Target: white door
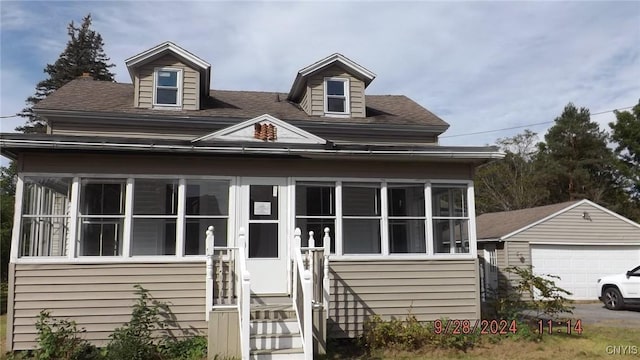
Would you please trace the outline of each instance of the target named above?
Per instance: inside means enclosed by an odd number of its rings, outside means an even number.
[[[287,244],[287,188],[286,179],[280,178],[241,178],[239,215],[240,226],[246,228],[246,245],[247,267],[251,277],[251,291],[256,294],[282,294],[287,293],[287,263],[288,259]]]
[[[531,252],[533,271],[537,274],[551,274],[561,276],[561,280],[553,279],[558,286],[573,293],[569,298],[576,300],[597,300],[598,295],[597,279],[605,275],[622,274],[640,265],[640,246],[617,246],[555,245],[531,245]]]

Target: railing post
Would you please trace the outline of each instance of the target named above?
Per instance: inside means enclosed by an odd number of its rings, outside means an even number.
[[[311,299],[307,299],[303,294],[303,307],[304,318],[303,325],[304,357],[308,360],[313,360],[313,321],[312,304]],[[313,290],[312,285],[312,272],[309,270],[305,270],[303,274],[303,293],[311,296]]]
[[[313,262],[313,253],[311,250],[307,250],[307,263],[308,267],[306,267],[312,271],[312,277],[313,275],[313,269],[314,271]],[[309,231],[308,247],[310,248],[314,248],[315,246],[314,232],[313,231]]]
[[[246,247],[246,243],[245,239],[246,235],[246,231],[244,227],[240,227],[238,234],[238,242],[237,246],[244,249],[246,251],[247,251]]]
[[[312,248],[316,247],[315,246],[314,232],[309,230],[309,234],[308,247]]]
[[[301,242],[301,230],[298,226],[294,231],[294,235],[290,250],[290,257],[292,264],[292,275],[291,288],[291,292],[295,299],[295,293],[297,289],[296,285],[297,277],[296,252],[300,252]]]
[[[331,240],[329,235],[330,229],[327,227],[325,227],[324,232],[323,243],[324,247],[323,276],[323,290],[322,294],[323,298],[323,306],[325,314],[325,319],[328,319],[329,313],[330,286],[329,256],[331,249],[330,242]]]
[[[205,232],[206,238],[205,247],[206,245],[206,304],[205,315],[207,322],[209,319],[209,314],[213,306],[213,288],[214,274],[213,257],[214,235],[214,226],[209,226]]]
[[[247,271],[243,271],[242,280],[242,290],[241,323],[242,331],[241,335],[242,355],[242,359],[249,359],[250,353],[250,273]]]

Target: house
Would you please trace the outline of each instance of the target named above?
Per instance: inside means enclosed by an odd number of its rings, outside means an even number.
[[[210,64],[172,42],[166,42],[125,60],[132,84],[101,82],[83,76],[66,84],[33,108],[48,124],[46,134],[1,134],[1,154],[17,160],[19,174],[10,267],[7,344],[10,351],[35,347],[35,316],[46,307],[54,317],[69,317],[87,330],[86,337],[99,345],[106,342],[111,331],[129,319],[134,284],[141,284],[157,299],[171,303],[176,330],[208,334],[213,352],[241,357],[294,353],[309,358],[313,341],[318,352],[326,337],[357,337],[369,315],[378,314],[384,318],[405,318],[409,313],[424,321],[441,318],[476,319],[480,317],[478,263],[476,248],[473,177],[475,166],[503,156],[495,147],[439,146],[438,139],[449,124],[405,96],[364,94],[376,74],[340,54],[333,54],[298,71],[288,93],[216,90]]]
[[[597,279],[605,275],[625,272],[640,264],[640,225],[595,203],[585,199],[513,211],[488,213],[478,216],[476,221],[477,231],[478,253],[483,263],[483,291],[509,283],[514,275],[504,272],[504,268],[516,266],[533,266],[533,272],[537,274],[549,274],[561,277],[554,280],[558,286],[573,293],[568,298],[576,300],[598,300]]]

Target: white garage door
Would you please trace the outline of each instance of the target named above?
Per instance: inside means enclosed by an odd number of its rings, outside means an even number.
[[[577,300],[597,300],[597,279],[605,275],[621,273],[640,265],[640,246],[591,246],[569,245],[531,245],[531,251],[533,270],[535,274],[551,274],[560,276],[561,280],[555,280],[558,286],[573,293],[570,298]]]

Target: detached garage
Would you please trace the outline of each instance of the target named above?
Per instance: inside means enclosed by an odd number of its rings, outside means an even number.
[[[538,274],[551,274],[560,276],[561,280],[556,280],[557,285],[573,293],[570,297],[575,300],[597,300],[597,279],[605,275],[621,273],[640,265],[640,225],[588,200],[581,200],[539,207],[513,211],[482,214],[477,219],[478,253],[481,259],[482,288],[484,292],[499,285],[506,285],[512,278],[511,274],[504,272],[504,268],[512,266],[533,266],[533,271]]]

